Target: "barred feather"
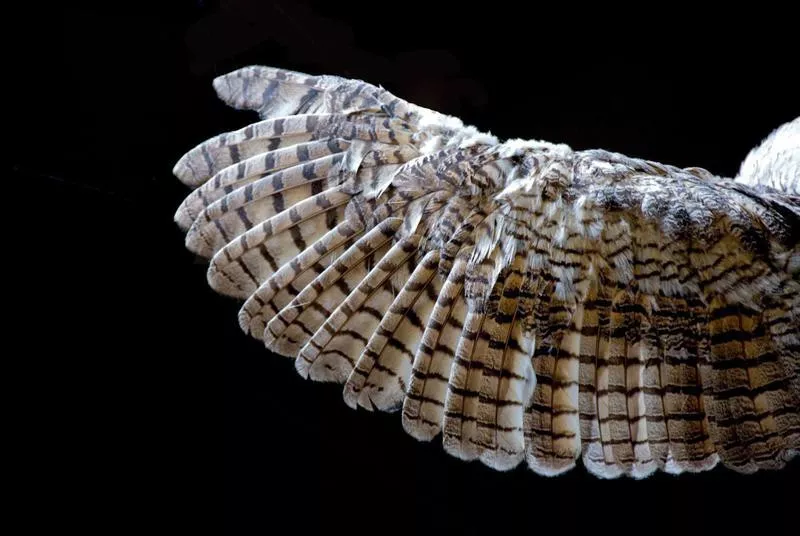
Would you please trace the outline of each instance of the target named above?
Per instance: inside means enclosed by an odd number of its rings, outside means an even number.
[[[450,382],[453,360],[466,316],[466,301],[463,295],[463,287],[466,273],[466,262],[463,257],[456,260],[447,276],[423,334],[420,346],[415,354],[412,371],[412,375],[403,409],[403,427],[413,436],[421,440],[430,440],[441,432],[447,389]]]
[[[419,263],[389,308],[380,319],[380,324],[370,338],[345,386],[344,399],[353,409],[358,405],[372,411],[373,406],[385,411],[402,406],[409,382],[413,360],[418,348],[425,323],[429,317],[439,290],[439,284],[435,277],[439,259],[439,251],[431,251]]]
[[[239,315],[240,327],[275,352],[295,359],[301,376],[344,384],[344,400],[352,407],[402,412],[403,428],[425,442],[441,434],[444,448],[453,455],[506,471],[524,460],[537,473],[556,476],[581,462],[591,473],[604,478],[709,470],[720,462],[740,472],[782,468],[800,449],[800,198],[797,194],[800,118],[783,127],[749,155],[737,180],[721,178],[699,168],[682,169],[599,150],[575,152],[565,145],[519,140],[503,142],[451,118],[406,102],[371,84],[332,76],[311,76],[268,67],[248,67],[216,79],[213,85],[222,99],[234,107],[258,111],[262,121],[199,144],[176,163],[174,174],[194,189],[175,214],[176,223],[187,232],[187,248],[210,259],[208,281],[218,292],[245,300]]]
[[[245,302],[239,314],[239,322],[242,330],[258,339],[262,339],[266,323],[285,307],[305,288],[309,285],[363,234],[363,227],[359,222],[344,221],[307,248],[293,260],[285,264],[265,281]]]
[[[301,178],[306,180],[312,170],[300,165],[312,161],[316,167],[320,165],[318,161],[330,155],[340,154],[349,148],[350,142],[339,139],[331,139],[298,144],[257,155],[225,168],[205,182],[195,190],[183,202],[176,213],[175,220],[184,231],[188,230],[202,212],[212,204],[235,191],[240,191],[249,184],[264,179],[271,175],[278,175],[278,180],[273,180],[274,188],[273,195],[290,188],[302,184]],[[340,162],[341,155],[339,159],[333,158],[325,159],[327,169]],[[281,176],[276,173],[287,168],[292,170],[287,178]],[[313,177],[321,176],[320,170],[314,168]]]
[[[420,237],[416,235],[397,242],[389,250],[331,314],[300,351],[299,361],[311,370],[324,368],[329,370],[336,366],[328,361],[339,362],[343,356],[352,366],[356,365],[354,355],[359,355],[368,342],[366,335],[374,333],[380,321],[384,318],[399,289],[395,287],[393,279],[405,282],[409,278],[418,248]],[[348,376],[353,370],[348,370]]]
[[[398,217],[384,221],[361,238],[309,284],[287,305],[269,320],[263,334],[264,344],[270,349],[283,355],[299,357],[300,351],[338,306],[345,299],[354,291],[371,269],[374,263],[378,262],[388,250],[391,238],[402,222]],[[297,363],[298,369],[303,376],[307,376],[311,362],[300,358]],[[355,363],[356,356],[345,354],[341,358],[351,365]]]

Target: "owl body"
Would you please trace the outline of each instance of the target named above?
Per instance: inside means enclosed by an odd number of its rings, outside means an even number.
[[[178,162],[174,174],[194,189],[178,210],[175,221],[187,232],[187,248],[210,259],[208,281],[217,292],[245,300],[238,318],[241,328],[276,353],[294,358],[301,376],[344,384],[344,401],[352,407],[400,412],[404,430],[422,441],[439,437],[450,454],[506,471],[524,461],[537,473],[555,476],[581,463],[600,477],[706,470],[720,462],[742,472],[783,467],[800,449],[800,276],[799,118],[781,128],[746,160],[737,179],[719,178],[700,168],[681,169],[601,150],[581,151],[543,141],[499,140],[453,118],[413,105],[365,82],[250,66],[214,81],[219,97],[234,107],[259,111],[261,121],[201,143]]]

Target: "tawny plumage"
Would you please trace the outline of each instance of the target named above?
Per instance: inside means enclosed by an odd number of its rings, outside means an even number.
[[[174,217],[187,234],[187,248],[211,260],[207,280],[217,292],[245,300],[239,316],[240,327],[275,352],[295,359],[301,376],[344,384],[344,399],[349,406],[401,412],[403,428],[422,441],[441,435],[445,450],[505,471],[524,461],[537,473],[555,476],[580,461],[598,477],[646,476],[659,469],[672,473],[707,470],[720,463],[742,472],[784,467],[800,447],[800,118],[782,127],[748,156],[737,179],[719,178],[699,168],[681,169],[598,150],[575,152],[565,145],[519,140],[502,142],[453,118],[410,104],[371,84],[329,76],[310,76],[274,68],[248,67],[216,79],[213,85],[226,104],[259,112],[262,121],[203,142],[180,159],[173,172],[193,190]]]

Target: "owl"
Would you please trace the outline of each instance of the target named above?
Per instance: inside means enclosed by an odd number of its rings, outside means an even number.
[[[400,413],[403,429],[420,441],[441,437],[446,452],[505,471],[525,462],[536,474],[559,475],[581,462],[590,473],[602,478],[705,471],[719,463],[743,473],[782,468],[800,448],[800,118],[782,126],[746,158],[737,179],[721,178],[701,168],[684,169],[601,150],[574,151],[566,145],[519,139],[502,141],[456,119],[402,100],[384,89],[362,81],[253,66],[214,79],[218,96],[233,108],[257,111],[262,120],[200,143],[177,162],[173,173],[192,189],[175,214],[189,250],[209,260],[207,282],[218,292],[244,301],[237,319],[242,330],[274,353],[293,358],[301,377],[343,384],[344,401],[351,407]]]

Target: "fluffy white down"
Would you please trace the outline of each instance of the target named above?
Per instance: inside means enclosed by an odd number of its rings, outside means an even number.
[[[752,150],[743,162],[736,180],[749,185],[764,185],[796,195],[800,195],[800,116],[775,130],[756,148]]]

